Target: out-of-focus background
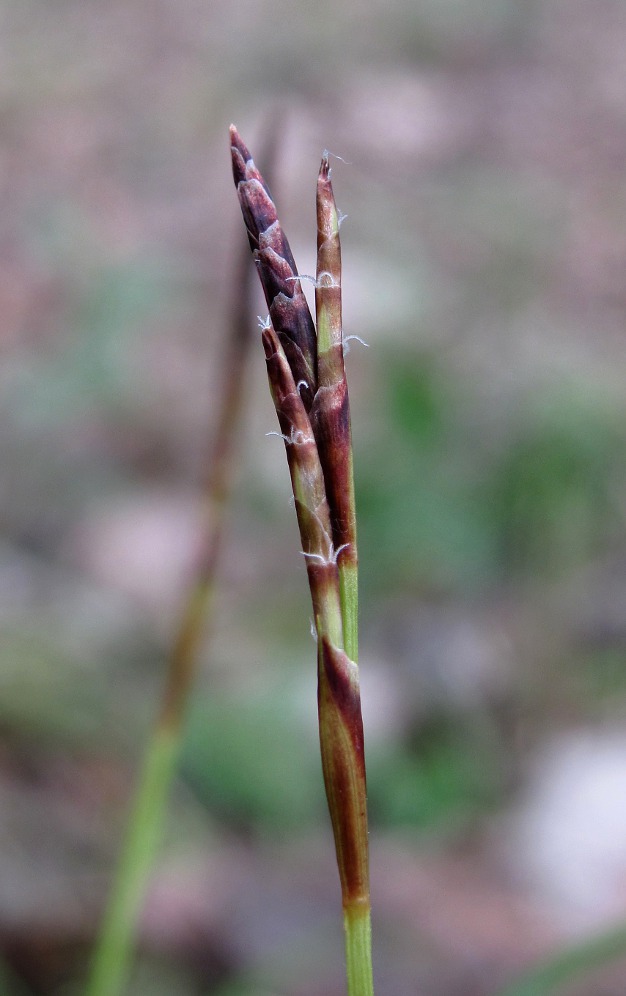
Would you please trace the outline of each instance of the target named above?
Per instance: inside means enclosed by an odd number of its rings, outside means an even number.
[[[333,175],[343,226],[346,332],[366,339],[368,350],[354,342],[347,360],[352,399],[362,572],[362,682],[368,752],[376,978],[384,996],[488,996],[538,958],[626,916],[626,52],[626,6],[619,0],[399,0],[298,4],[281,0],[5,0],[0,11],[0,943],[7,996],[78,993],[108,886],[196,542],[200,489],[214,421],[243,229],[230,172],[227,129],[233,119],[253,152],[276,134],[273,192],[302,273],[314,270],[314,190],[321,151],[337,154]],[[344,987],[338,887],[316,745],[314,650],[309,634],[309,602],[281,442],[265,435],[275,427],[260,349],[254,354],[213,634],[203,659],[163,844],[143,919],[133,994],[339,996]],[[576,983],[576,996],[623,994],[624,963]]]

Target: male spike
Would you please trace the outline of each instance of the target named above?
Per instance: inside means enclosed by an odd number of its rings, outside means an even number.
[[[294,258],[277,216],[275,207],[268,189],[250,154],[233,124],[230,129],[233,173],[249,241],[252,248],[273,326],[280,340],[293,372],[296,384],[302,384],[301,392],[307,411],[311,407],[317,384],[315,328],[306,299],[302,290]]]

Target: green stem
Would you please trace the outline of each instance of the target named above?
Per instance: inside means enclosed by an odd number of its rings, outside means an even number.
[[[106,913],[89,983],[85,996],[114,996],[122,991],[128,975],[136,923],[144,895],[145,884],[159,845],[162,825],[162,814],[175,767],[179,742],[178,735],[168,727],[159,727],[155,732],[149,745],[122,856],[119,863],[112,893]]]
[[[236,280],[226,343],[227,352],[213,448],[208,461],[208,475],[203,497],[201,534],[196,565],[188,589],[178,630],[169,656],[166,681],[159,712],[144,758],[142,774],[121,857],[104,917],[86,990],[86,996],[119,996],[129,974],[138,917],[153,862],[156,854],[184,726],[186,707],[198,664],[199,654],[212,613],[216,571],[224,532],[225,517],[234,477],[236,435],[244,399],[245,371],[251,340],[248,312],[251,268],[247,252],[240,259],[240,272]]]
[[[373,996],[374,992],[372,968],[371,939],[371,922],[369,905],[357,905],[344,909],[344,921],[348,991],[348,996]]]
[[[358,565],[352,561],[346,561],[339,564],[339,577],[341,608],[344,631],[344,647],[349,658],[354,662],[358,663]]]

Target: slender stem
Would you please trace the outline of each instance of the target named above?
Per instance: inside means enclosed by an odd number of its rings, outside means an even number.
[[[178,737],[176,731],[159,726],[149,743],[123,850],[101,931],[101,935],[86,992],[88,996],[114,996],[123,990],[128,978],[136,923],[143,900],[146,882],[160,843],[163,803],[174,772],[178,750]]]
[[[356,905],[344,909],[344,924],[346,948],[346,959],[348,990],[348,996],[373,996],[374,992],[372,966],[371,939],[371,918],[369,905]]]
[[[339,564],[340,595],[344,628],[344,643],[346,652],[352,661],[358,663],[358,564],[344,561]]]
[[[248,312],[251,267],[247,253],[241,257],[232,306],[217,424],[204,493],[198,555],[189,585],[178,629],[168,661],[166,681],[159,712],[147,746],[134,804],[100,932],[85,996],[118,996],[128,979],[138,919],[149,876],[158,848],[170,786],[174,775],[184,727],[186,708],[213,604],[216,571],[224,532],[225,517],[233,481],[235,465],[235,443],[244,394],[245,370],[251,339]]]

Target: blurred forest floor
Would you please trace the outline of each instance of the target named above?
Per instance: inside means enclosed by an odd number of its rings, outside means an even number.
[[[222,369],[223,339],[243,232],[230,172],[227,129],[233,119],[253,151],[270,125],[279,136],[274,195],[302,273],[314,269],[314,184],[323,147],[342,157],[332,172],[343,225],[345,331],[365,338],[348,356],[354,426],[362,572],[362,673],[371,817],[375,973],[384,996],[487,996],[540,956],[626,916],[626,122],[626,5],[616,0],[436,0],[319,4],[308,9],[276,0],[125,0],[6,0],[0,11],[0,902],[1,991],[13,996],[79,993],[107,889],[197,539],[198,504]],[[144,912],[134,994],[320,996],[344,992],[339,896],[317,754],[314,668],[305,580],[280,444],[264,435],[275,428],[260,352],[252,373],[216,618],[197,685],[162,853]],[[622,996],[625,963],[578,981],[571,996]]]

